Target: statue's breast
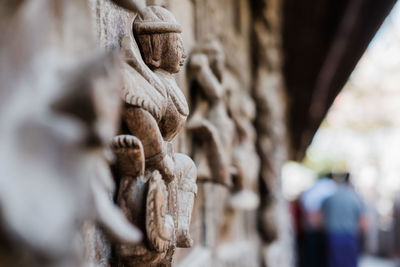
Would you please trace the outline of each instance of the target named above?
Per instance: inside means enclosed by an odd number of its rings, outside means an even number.
[[[181,114],[178,110],[175,104],[172,100],[173,99],[169,99],[169,102],[166,108],[162,118],[160,122],[159,123],[159,127],[163,136],[165,140],[170,141],[174,138],[181,129],[186,121],[187,116]]]
[[[173,139],[181,129],[183,126],[189,113],[188,105],[185,97],[181,90],[176,83],[175,79],[170,75],[166,75],[163,73],[158,73],[158,76],[163,83],[166,89],[166,93],[168,98],[168,102],[166,106],[162,117],[159,123],[159,127],[163,136],[165,140],[169,141]]]

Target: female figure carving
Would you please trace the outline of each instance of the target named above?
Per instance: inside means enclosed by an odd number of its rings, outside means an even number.
[[[181,27],[170,12],[161,7],[151,6],[140,11],[133,24],[133,31],[138,47],[131,36],[125,36],[120,44],[126,55],[126,62],[123,68],[124,86],[121,95],[125,103],[122,113],[122,125],[121,134],[113,139],[113,149],[117,156],[116,177],[121,180],[117,201],[129,220],[145,232],[147,236],[141,245],[121,245],[116,248],[121,262],[127,266],[170,264],[175,247],[189,247],[193,244],[189,234],[190,218],[197,189],[196,182],[196,169],[192,160],[185,155],[173,152],[172,141],[184,124],[188,115],[188,107],[185,97],[176,83],[173,74],[179,72],[185,57],[181,35]]]

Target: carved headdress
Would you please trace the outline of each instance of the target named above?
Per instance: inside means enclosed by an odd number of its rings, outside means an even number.
[[[151,6],[145,8],[142,13],[137,16],[133,24],[133,31],[135,35],[147,34],[166,33],[174,32],[177,33],[181,33],[182,29],[181,25],[177,23],[173,15],[167,10],[161,7],[155,6]]]
[[[173,15],[167,10],[161,7],[155,6],[151,6],[143,9],[139,15],[135,19],[133,25],[133,32],[146,64],[152,69],[159,68],[162,61],[163,51],[163,47],[161,43],[169,42],[169,33],[182,33],[181,25],[177,23]]]

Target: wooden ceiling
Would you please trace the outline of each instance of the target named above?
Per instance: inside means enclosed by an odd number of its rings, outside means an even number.
[[[289,97],[289,126],[291,134],[291,158],[295,160],[301,160],[315,133],[320,125],[333,101],[342,88],[375,34],[395,3],[395,0],[284,0],[283,16],[283,41],[285,61],[284,66],[284,75]]]

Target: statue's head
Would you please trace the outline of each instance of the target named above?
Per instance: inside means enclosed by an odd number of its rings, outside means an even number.
[[[155,6],[151,6],[144,9],[141,15],[138,15],[134,21],[133,26],[133,32],[145,63],[152,69],[163,69],[171,73],[175,73],[179,72],[184,63],[185,56],[181,33],[182,29],[180,24],[177,23],[173,15],[167,10],[161,7]]]
[[[222,79],[222,75],[224,71],[225,67],[225,57],[223,49],[221,44],[218,40],[214,39],[212,39],[204,42],[199,45],[194,49],[194,53],[202,53],[206,55],[208,59],[211,68],[214,73],[221,82]]]

